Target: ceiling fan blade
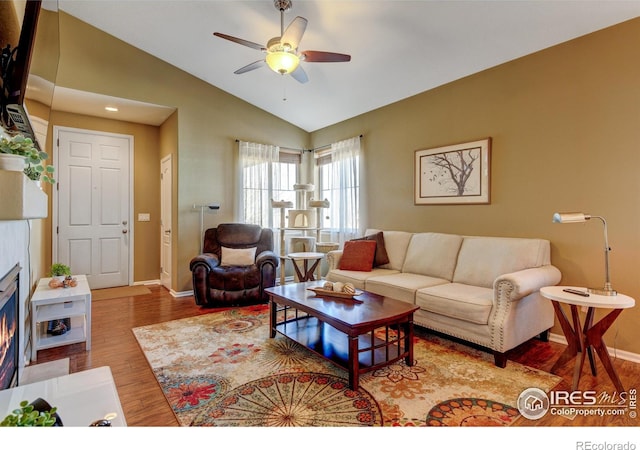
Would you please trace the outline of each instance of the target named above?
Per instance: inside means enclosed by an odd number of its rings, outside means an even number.
[[[294,18],[284,32],[281,38],[281,43],[283,44],[288,43],[293,49],[297,49],[298,45],[302,38],[307,26],[308,20],[302,17],[298,16]]]
[[[351,60],[351,56],[346,54],[318,51],[309,50],[301,52],[301,54],[306,62],[347,62]]]
[[[301,83],[305,83],[308,82],[308,77],[302,66],[299,65],[294,71],[289,74],[296,80]]]
[[[234,72],[234,74],[242,74],[262,67],[266,64],[265,60],[258,60],[239,69]]]
[[[259,44],[239,38],[221,33],[215,32],[213,34],[218,37],[249,47],[255,49],[262,51],[266,51],[266,49],[263,45]]]

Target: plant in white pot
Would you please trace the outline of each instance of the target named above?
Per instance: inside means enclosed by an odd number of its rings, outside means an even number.
[[[37,426],[46,427],[63,425],[61,420],[57,413],[57,407],[52,407],[43,398],[38,398],[30,403],[25,400],[20,403],[20,407],[15,409],[0,422],[0,427],[32,427]]]
[[[71,271],[70,267],[64,264],[60,263],[53,263],[51,267],[51,277],[59,277],[60,281],[64,280],[66,277],[71,275]]]
[[[20,135],[16,135],[11,137],[1,136],[0,139],[0,167],[6,170],[23,171],[31,179],[35,181],[41,180],[52,184],[56,182],[53,177],[54,169],[45,162],[48,158],[48,154],[40,150],[31,138]]]

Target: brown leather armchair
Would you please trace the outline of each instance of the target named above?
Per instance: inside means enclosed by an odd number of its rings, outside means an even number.
[[[275,286],[276,272],[279,262],[279,257],[274,253],[273,234],[271,229],[261,227],[257,225],[238,223],[219,224],[218,227],[206,230],[203,245],[203,254],[191,259],[190,266],[192,273],[193,287],[196,304],[206,307],[214,307],[248,305],[268,302],[268,296],[264,293],[265,288]],[[222,247],[226,249],[252,249],[256,247],[254,263],[249,265],[222,265]]]

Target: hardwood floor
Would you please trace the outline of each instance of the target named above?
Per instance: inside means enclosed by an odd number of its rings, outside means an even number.
[[[128,426],[151,426],[174,427],[178,424],[131,330],[133,328],[201,314],[201,308],[195,305],[193,297],[173,298],[164,287],[150,286],[151,293],[132,297],[94,301],[92,312],[92,349],[86,352],[84,343],[38,351],[37,364],[66,357],[70,357],[70,371],[75,372],[106,365],[111,367]],[[508,359],[548,372],[566,346],[556,343],[533,340],[511,351]],[[519,419],[515,426],[639,426],[640,420],[631,419],[628,414],[616,417],[580,416],[571,419],[557,415],[546,414],[543,418],[536,420]],[[587,363],[578,389],[612,393],[615,389],[598,359],[598,373],[595,378],[590,374]],[[613,363],[624,386],[628,389],[640,387],[640,364],[614,358]],[[569,363],[557,374],[564,378],[559,389],[568,389],[571,383],[574,364]]]

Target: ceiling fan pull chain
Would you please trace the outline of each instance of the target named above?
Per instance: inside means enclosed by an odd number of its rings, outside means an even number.
[[[282,80],[283,90],[283,96],[282,101],[285,102],[287,101],[286,82],[286,81],[284,78],[284,76],[281,76]]]

